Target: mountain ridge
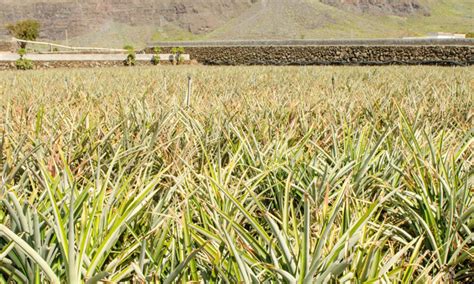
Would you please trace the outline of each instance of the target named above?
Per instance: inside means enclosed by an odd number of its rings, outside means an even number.
[[[27,18],[37,19],[43,25],[41,37],[45,39],[68,43],[81,45],[106,46],[118,46],[128,43],[142,45],[150,41],[160,40],[229,39],[277,39],[379,37],[398,37],[424,34],[437,31],[470,32],[474,25],[472,8],[468,0],[446,0],[442,1],[428,0],[131,0],[23,0],[20,4],[15,0],[0,0],[0,34],[6,34],[4,26],[8,23]]]

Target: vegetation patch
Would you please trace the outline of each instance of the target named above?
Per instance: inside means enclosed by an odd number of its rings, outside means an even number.
[[[10,34],[18,39],[30,41],[35,41],[38,37],[40,33],[40,29],[41,25],[38,21],[29,19],[31,20],[25,20],[17,22],[16,23],[7,25],[6,27]],[[27,44],[24,42],[20,42],[20,48],[25,49]]]
[[[18,55],[19,53],[20,57],[15,63],[16,68],[19,70],[30,70],[34,68],[34,66],[33,61],[24,57],[26,54],[26,49],[22,48],[18,50]]]
[[[174,56],[173,57],[173,64],[178,65],[183,64],[185,60],[183,55],[185,52],[185,48],[183,47],[173,47],[172,49],[171,47],[171,52]]]
[[[159,65],[161,60],[160,59],[160,55],[159,55],[161,51],[161,48],[159,47],[154,47],[153,50],[153,55],[151,61],[152,64],[155,65]]]
[[[125,49],[127,52],[127,56],[125,60],[124,61],[124,65],[127,66],[135,66],[136,62],[136,53],[134,47],[130,45],[125,45],[123,49]]]
[[[151,67],[33,71],[18,76],[18,72],[0,72],[0,283],[94,283],[100,280],[109,283],[222,283],[473,283],[474,230],[472,104],[471,68],[399,67],[198,67]],[[187,91],[188,75],[193,79],[192,106],[184,108],[183,95]]]

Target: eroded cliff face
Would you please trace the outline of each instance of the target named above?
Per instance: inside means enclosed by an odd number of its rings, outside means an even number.
[[[238,18],[237,23],[230,22],[231,27],[227,27],[223,32],[226,38],[232,37],[236,34],[247,33],[258,38],[262,36],[283,37],[293,34],[298,34],[300,29],[308,30],[322,28],[329,23],[334,23],[339,20],[332,16],[329,9],[314,4],[313,0],[0,0],[0,36],[6,34],[5,24],[24,19],[36,19],[42,23],[42,33],[40,37],[55,40],[65,39],[67,33],[70,38],[80,36],[88,33],[99,34],[107,30],[107,26],[116,23],[140,27],[144,26],[156,29],[170,25],[175,26],[195,34],[207,33],[223,26],[232,19]],[[419,0],[320,0],[321,3],[348,11],[360,13],[372,13],[382,15],[397,15],[404,16],[418,14],[428,15],[429,11]],[[238,33],[226,35],[225,30],[239,29]],[[254,27],[258,27],[258,35],[251,34]]]
[[[30,0],[13,2],[9,0],[0,0],[0,23],[4,24],[22,19],[31,18],[36,19],[42,23],[42,36],[53,39],[63,39],[67,30],[69,36],[77,36],[89,31],[100,31],[101,26],[109,22],[121,23],[131,25],[153,25],[157,27],[170,23],[197,34],[211,31],[228,20],[238,15],[250,7],[255,0],[65,0],[61,1],[55,0]],[[0,33],[6,33],[2,24]]]
[[[429,16],[429,11],[428,7],[423,6],[421,2],[417,0],[319,0],[323,3],[346,10],[368,13],[371,13],[385,15],[389,14],[403,16],[419,13],[423,14],[425,16]]]

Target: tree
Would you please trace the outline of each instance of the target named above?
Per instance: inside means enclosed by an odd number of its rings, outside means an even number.
[[[39,35],[41,26],[39,22],[35,20],[24,20],[18,22],[14,24],[10,24],[6,26],[7,29],[11,35],[19,39],[33,41],[37,39]],[[20,45],[21,49],[26,47],[26,43],[21,42]]]

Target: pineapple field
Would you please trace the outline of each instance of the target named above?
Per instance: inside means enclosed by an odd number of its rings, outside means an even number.
[[[0,283],[463,283],[474,282],[474,80],[472,67],[395,66],[377,67],[248,67],[152,66],[131,68],[69,69],[0,72]]]

